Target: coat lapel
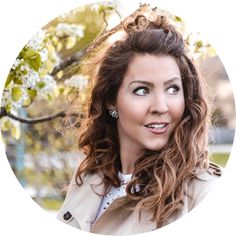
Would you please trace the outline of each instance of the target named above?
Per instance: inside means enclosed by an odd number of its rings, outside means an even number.
[[[74,193],[73,193],[71,198],[68,199],[63,207],[64,211],[63,209],[64,214],[68,213],[69,212],[74,218],[77,222],[79,226],[82,230],[89,231],[90,231],[91,227],[95,220],[102,199],[101,195],[103,194],[105,190],[105,186],[102,182],[102,178],[98,175],[96,174],[92,174],[94,175],[89,175],[84,178],[83,181],[83,185],[79,187],[79,186],[73,189]]]

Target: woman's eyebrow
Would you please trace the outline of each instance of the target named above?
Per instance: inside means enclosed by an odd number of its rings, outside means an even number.
[[[181,80],[181,78],[179,77],[173,77],[173,78],[164,82],[164,85],[173,83],[174,82],[179,80],[180,82]]]
[[[128,86],[129,86],[135,83],[142,84],[146,85],[150,87],[154,87],[154,84],[152,82],[139,80],[134,80],[136,81],[131,81]]]
[[[142,84],[146,85],[150,87],[154,87],[154,84],[152,82],[139,80],[134,80],[136,81],[131,81],[128,86],[129,86],[135,83]],[[173,83],[174,82],[177,80],[180,80],[181,82],[181,78],[179,77],[174,77],[164,82],[164,85]]]

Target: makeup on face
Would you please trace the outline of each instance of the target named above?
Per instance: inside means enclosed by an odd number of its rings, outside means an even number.
[[[174,58],[170,56],[158,55],[152,55],[148,54],[142,55],[137,54],[133,59],[128,66],[128,70],[124,78],[121,86],[118,92],[116,103],[116,109],[119,115],[119,119],[117,120],[118,132],[120,143],[121,152],[124,153],[126,152],[132,154],[141,152],[145,149],[156,150],[162,149],[166,144],[182,117],[184,111],[185,105],[181,75],[179,68]]]

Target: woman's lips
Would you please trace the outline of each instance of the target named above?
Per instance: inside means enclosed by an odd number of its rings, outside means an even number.
[[[168,128],[169,124],[170,123],[164,122],[162,123],[152,123],[145,125],[144,125],[151,133],[156,134],[161,134],[165,133]]]

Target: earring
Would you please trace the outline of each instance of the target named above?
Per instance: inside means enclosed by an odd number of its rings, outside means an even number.
[[[119,116],[117,111],[113,110],[109,110],[109,113],[113,118],[117,119]]]

